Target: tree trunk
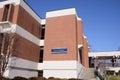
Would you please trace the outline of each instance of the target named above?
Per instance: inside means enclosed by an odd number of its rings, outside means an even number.
[[[0,55],[3,57],[0,59],[1,60],[0,65],[0,75],[3,76],[3,75],[6,70],[9,60],[10,56],[11,57],[13,53],[13,46],[15,38],[15,34],[13,33],[11,33],[7,34],[9,33],[4,33],[3,39],[2,40],[1,53]]]

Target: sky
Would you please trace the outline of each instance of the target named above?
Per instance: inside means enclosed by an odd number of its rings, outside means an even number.
[[[45,18],[47,10],[48,11],[61,9],[68,8],[75,8],[77,13],[78,17],[82,18],[83,26],[83,30],[86,37],[87,35],[87,39],[89,44],[90,49],[92,52],[107,51],[114,51],[118,50],[119,47],[120,49],[120,0],[25,0],[33,9],[40,17]]]
[[[31,7],[41,18],[45,18],[47,10],[48,11],[61,9],[70,8],[75,8],[78,16],[79,17],[82,19],[83,25],[83,30],[86,37],[87,35],[87,39],[89,44],[90,49],[92,52],[107,51],[114,51],[118,50],[119,47],[120,49],[120,0],[25,0]]]

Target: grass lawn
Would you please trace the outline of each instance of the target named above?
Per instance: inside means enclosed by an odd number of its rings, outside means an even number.
[[[107,80],[120,80],[120,76],[116,76],[111,75],[107,76]]]

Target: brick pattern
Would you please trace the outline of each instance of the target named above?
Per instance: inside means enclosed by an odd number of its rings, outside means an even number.
[[[39,61],[40,47],[26,39],[16,34],[16,40],[15,45],[16,53],[14,53],[15,56],[20,58],[32,61],[36,62],[40,62]]]
[[[3,16],[4,8],[0,8],[0,23],[2,20]]]
[[[44,59],[45,61],[56,60],[77,60],[77,38],[75,37],[78,37],[74,35],[76,35],[76,15],[68,15],[66,16],[62,16],[50,18],[47,18],[46,21],[45,42],[44,55]],[[67,53],[63,53],[53,54],[51,53],[51,49],[53,49],[54,48],[67,48]]]

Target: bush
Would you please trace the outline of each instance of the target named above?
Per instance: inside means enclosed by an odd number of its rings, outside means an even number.
[[[27,80],[38,80],[38,78],[36,77],[32,77]]]
[[[68,79],[63,79],[59,78],[49,77],[48,80],[66,80]]]
[[[58,78],[50,77],[47,79],[44,77],[31,77],[27,79],[27,78],[16,76],[18,77],[15,77],[12,79],[1,77],[0,76],[0,80],[83,80],[81,79],[77,79],[73,78],[67,79]],[[107,77],[111,78],[106,80],[120,80],[120,77],[116,79],[116,76],[115,78],[113,77],[107,76]]]
[[[48,80],[50,80],[54,79],[54,77],[49,77]]]
[[[38,80],[48,80],[44,77],[38,77]]]
[[[114,75],[114,71],[107,71],[106,74],[109,75]]]
[[[70,79],[67,80],[82,80],[82,79],[70,78]]]
[[[42,77],[32,77],[27,80],[48,80],[46,78]]]
[[[19,77],[15,77],[11,80],[29,80],[23,77],[21,77],[17,76]]]

